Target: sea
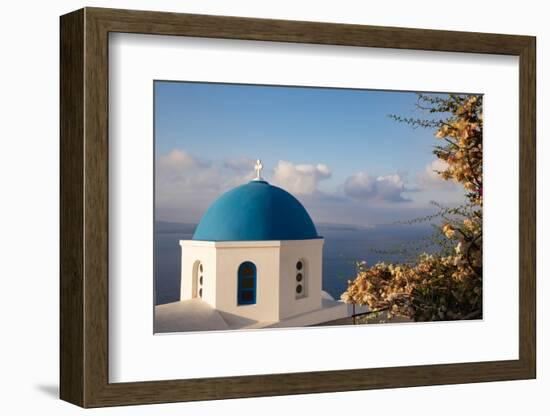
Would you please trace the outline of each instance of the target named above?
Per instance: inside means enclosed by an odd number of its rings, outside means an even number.
[[[404,263],[412,261],[419,252],[433,252],[437,247],[430,241],[434,231],[430,225],[391,224],[368,227],[334,224],[316,224],[317,231],[325,240],[323,251],[323,289],[337,300],[346,289],[348,282],[356,276],[357,262],[365,261],[369,266],[379,262]],[[181,249],[179,245],[179,240],[191,239],[196,225],[158,221],[155,224],[155,282],[156,304],[164,304],[179,300],[180,286]]]

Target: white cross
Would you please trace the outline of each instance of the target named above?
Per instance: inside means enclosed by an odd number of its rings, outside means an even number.
[[[258,159],[255,164],[254,168],[256,172],[256,176],[255,180],[263,180],[261,176],[261,170],[263,169],[263,165],[260,159]]]

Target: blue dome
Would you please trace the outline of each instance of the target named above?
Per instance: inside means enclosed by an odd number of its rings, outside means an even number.
[[[216,241],[247,241],[270,240],[300,240],[320,238],[308,213],[299,201],[289,193],[279,187],[273,186],[262,180],[255,180],[225,193],[213,203],[203,216],[194,233],[193,240]]]

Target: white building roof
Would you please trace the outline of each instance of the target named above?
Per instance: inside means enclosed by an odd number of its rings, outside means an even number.
[[[155,333],[168,333],[221,330],[266,328],[271,327],[300,327],[312,325],[347,317],[351,315],[351,306],[339,301],[332,300],[329,296],[325,296],[320,309],[290,317],[282,321],[274,322],[260,322],[216,310],[208,304],[198,298],[155,306]]]

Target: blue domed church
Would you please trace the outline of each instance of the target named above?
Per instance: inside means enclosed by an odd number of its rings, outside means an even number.
[[[181,240],[181,300],[179,308],[186,310],[199,321],[204,317],[210,321],[204,325],[212,330],[213,315],[217,315],[232,328],[280,326],[298,326],[311,325],[349,316],[348,306],[322,291],[323,238],[319,235],[311,218],[301,203],[290,193],[265,181],[261,176],[261,161],[256,162],[256,179],[230,190],[217,199],[203,215],[191,240]],[[202,307],[203,314],[195,312]]]

